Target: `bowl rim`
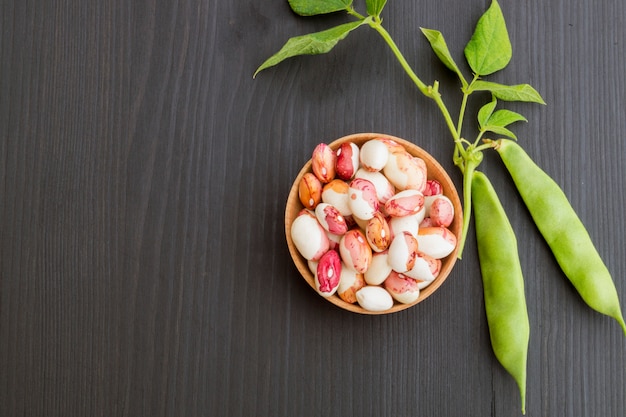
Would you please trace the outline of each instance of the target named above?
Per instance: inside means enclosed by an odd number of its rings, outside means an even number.
[[[290,231],[292,222],[304,207],[301,203],[298,196],[299,183],[304,174],[311,171],[311,158],[303,166],[297,175],[290,189],[285,208],[285,232],[290,255],[300,274],[314,291],[316,295],[345,310],[355,313],[370,315],[380,315],[389,314],[405,310],[422,302],[435,292],[448,277],[456,262],[458,250],[458,243],[452,253],[442,259],[442,266],[439,274],[432,283],[420,291],[419,298],[412,303],[403,304],[396,301],[390,309],[383,311],[372,311],[366,310],[356,303],[352,304],[341,299],[337,294],[327,297],[320,296],[315,289],[314,277],[308,266],[308,262],[298,251],[291,237]],[[453,203],[455,214],[453,222],[448,228],[459,238],[462,229],[463,219],[461,200],[452,180],[446,171],[432,155],[414,143],[392,135],[381,133],[356,133],[337,138],[328,145],[335,151],[343,142],[354,142],[360,147],[364,142],[377,138],[385,138],[393,140],[404,146],[409,153],[424,159],[427,165],[427,179],[436,178],[442,183],[444,193]]]

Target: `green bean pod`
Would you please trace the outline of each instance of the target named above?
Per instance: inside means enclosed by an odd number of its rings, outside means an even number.
[[[524,281],[518,254],[516,237],[499,199],[488,178],[481,172],[475,171],[472,178],[471,191],[479,259],[483,283],[485,308],[493,351],[497,359],[516,381],[520,392],[522,413],[525,413],[527,358],[530,330],[524,290]]]
[[[610,273],[598,253],[586,229],[570,204],[566,196],[557,183],[542,170],[516,142],[506,139],[496,141],[496,148],[512,178],[534,221],[553,253],[562,270],[586,303],[592,308],[617,320],[626,335],[626,327],[621,310],[617,291]]]

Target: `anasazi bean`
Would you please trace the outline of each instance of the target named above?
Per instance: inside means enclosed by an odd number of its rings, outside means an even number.
[[[522,413],[525,413],[525,402],[527,357],[530,329],[524,291],[524,284],[515,235],[503,208],[488,178],[482,172],[474,171],[471,187],[479,260],[483,282],[485,308],[493,351],[502,366],[508,371],[518,384],[521,398]]]
[[[610,273],[598,253],[587,231],[558,184],[541,169],[518,144],[510,140],[503,139],[497,141],[496,149],[500,155],[531,215],[540,232],[550,247],[560,267],[584,300],[590,307],[617,320],[626,335],[626,327],[621,310],[618,295]]]

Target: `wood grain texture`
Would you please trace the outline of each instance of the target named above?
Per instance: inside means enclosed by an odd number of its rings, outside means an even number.
[[[347,20],[342,14],[308,19],[293,16],[286,1],[112,0],[6,1],[0,3],[0,416],[410,416],[518,416],[518,390],[491,353],[472,233],[462,260],[435,296],[409,310],[385,317],[358,316],[341,310],[320,299],[298,275],[288,253],[283,230],[284,207],[291,182],[317,143],[355,132],[378,131],[413,140],[440,160],[457,182],[461,179],[451,162],[452,144],[435,106],[419,95],[379,37],[362,27],[325,56],[294,58],[251,79],[255,68],[292,36],[322,29]],[[608,0],[501,1],[515,51],[510,66],[492,80],[511,84],[529,82],[541,92],[548,106],[511,104],[530,121],[514,128],[532,157],[563,186],[614,276],[620,298],[626,301],[626,257],[624,252],[626,189],[624,134],[626,130],[626,3]],[[626,412],[626,341],[615,322],[588,309],[559,270],[496,156],[489,154],[483,166],[498,191],[518,235],[531,325],[527,405],[527,416],[623,416]],[[432,54],[418,27],[441,29],[458,63],[477,19],[490,2],[449,0],[422,2],[390,0],[384,12],[385,25],[423,80],[440,80],[445,100],[455,109],[459,103],[458,84]]]

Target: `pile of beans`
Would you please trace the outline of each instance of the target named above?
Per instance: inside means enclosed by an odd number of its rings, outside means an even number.
[[[454,205],[443,193],[442,185],[435,180],[427,180],[427,167],[422,159],[412,155],[400,144],[388,138],[380,137],[365,142],[360,148],[352,142],[344,142],[335,152],[324,142],[315,147],[312,156],[312,170],[304,175],[299,184],[299,199],[304,207],[292,223],[290,233],[295,247],[306,260],[313,275],[317,292],[326,298],[336,294],[347,303],[357,303],[368,311],[386,311],[396,302],[410,304],[418,299],[421,290],[430,284],[438,275],[441,268],[441,260],[454,251],[457,241],[456,236],[448,229],[454,218]]]

